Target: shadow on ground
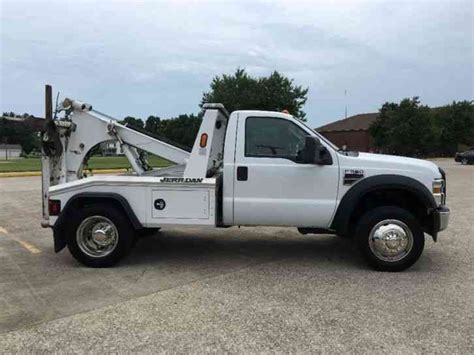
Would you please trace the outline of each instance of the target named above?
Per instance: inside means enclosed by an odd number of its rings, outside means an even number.
[[[334,267],[338,268],[343,263],[357,267],[363,264],[358,255],[351,241],[336,236],[318,235],[312,235],[302,236],[292,230],[275,228],[275,234],[259,234],[257,229],[248,228],[244,231],[234,228],[235,232],[224,231],[224,233],[217,231],[189,231],[181,232],[170,230],[161,231],[154,235],[140,238],[129,256],[121,265],[128,266],[144,264],[149,265],[165,265],[169,262],[173,263],[178,260],[183,263],[183,267],[190,267],[197,262],[204,263],[211,260],[220,259],[228,262],[237,261],[243,258],[257,262],[266,262],[275,259],[285,259],[289,262],[297,262],[302,259],[310,259],[316,264],[321,261],[335,261]]]

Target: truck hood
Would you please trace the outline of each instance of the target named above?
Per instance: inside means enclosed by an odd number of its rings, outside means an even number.
[[[393,173],[403,174],[403,172],[409,172],[414,173],[417,175],[424,175],[428,177],[437,178],[441,177],[441,174],[437,165],[429,161],[421,159],[409,158],[400,156],[366,153],[360,153],[357,158],[362,166],[389,171]]]

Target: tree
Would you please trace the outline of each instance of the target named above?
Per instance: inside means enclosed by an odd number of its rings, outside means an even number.
[[[28,120],[17,122],[19,121],[10,121],[3,118],[0,121],[0,143],[20,144],[24,153],[28,154],[35,150],[40,150],[40,140],[38,134]],[[8,113],[4,113],[3,116],[16,117],[21,117],[25,118],[32,116],[26,113],[21,116],[17,115],[12,112]]]
[[[454,102],[450,105],[434,108],[421,105],[419,99],[416,97],[412,99],[405,99],[399,103],[385,103],[380,110],[380,115],[370,128],[376,146],[390,153],[406,155],[440,156],[447,155],[452,156],[457,149],[459,144],[474,146],[474,103],[469,101]]]
[[[34,131],[30,129],[26,129],[24,134],[22,134],[19,140],[20,146],[21,144],[22,149],[25,154],[30,154],[33,150],[40,151],[40,142],[39,133]]]
[[[451,154],[455,153],[459,144],[462,144],[470,146],[474,146],[474,103],[469,101],[464,101],[458,102],[454,101],[451,105],[448,105],[435,109],[435,121],[438,128],[439,140],[439,145],[446,153]]]
[[[436,139],[433,116],[431,110],[428,106],[421,105],[418,96],[411,99],[404,99],[399,104],[395,103],[385,103],[380,110],[380,113],[377,119],[370,128],[370,133],[374,137],[375,145],[383,148],[390,153],[412,156],[423,156],[428,154],[436,144]]]
[[[308,88],[302,88],[302,86],[295,85],[293,79],[289,79],[275,70],[270,76],[257,78],[251,76],[243,69],[237,69],[234,75],[223,74],[214,78],[210,86],[211,90],[203,94],[200,106],[202,107],[205,103],[222,103],[230,113],[235,110],[247,109],[277,111],[287,110],[296,117],[304,121],[306,115],[302,108],[307,100]]]
[[[143,133],[148,133],[152,136],[172,144],[181,145],[184,149],[192,148],[193,144],[203,118],[198,115],[190,114],[182,114],[177,117],[166,119],[162,119],[156,116],[149,116],[144,125],[143,120],[128,116],[121,121],[122,124],[126,124],[129,128],[134,129]]]
[[[165,137],[171,141],[179,144],[183,146],[188,148],[192,148],[200,126],[202,118],[193,114],[183,114],[176,117],[165,120],[161,120],[160,130],[159,130],[158,134]]]
[[[136,127],[142,129],[144,128],[144,123],[142,119],[133,117],[131,116],[127,116],[121,121],[119,122],[123,124],[129,125],[132,127],[130,128]]]
[[[146,130],[153,133],[158,133],[160,128],[161,122],[161,121],[160,117],[151,115],[151,116],[148,117],[145,123],[145,130]]]

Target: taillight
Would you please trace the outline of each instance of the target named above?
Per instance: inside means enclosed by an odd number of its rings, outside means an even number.
[[[49,215],[52,216],[57,216],[60,214],[61,210],[61,201],[59,200],[53,200],[49,199],[48,202]]]

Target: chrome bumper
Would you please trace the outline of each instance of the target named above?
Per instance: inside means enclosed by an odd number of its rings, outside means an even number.
[[[449,210],[447,211],[443,211],[439,213],[440,215],[439,219],[440,219],[439,227],[439,231],[441,231],[445,230],[448,226],[449,221],[450,211]]]
[[[449,221],[450,211],[448,207],[443,205],[443,206],[438,207],[434,212],[435,224],[435,228],[437,232],[445,230],[448,226]]]

